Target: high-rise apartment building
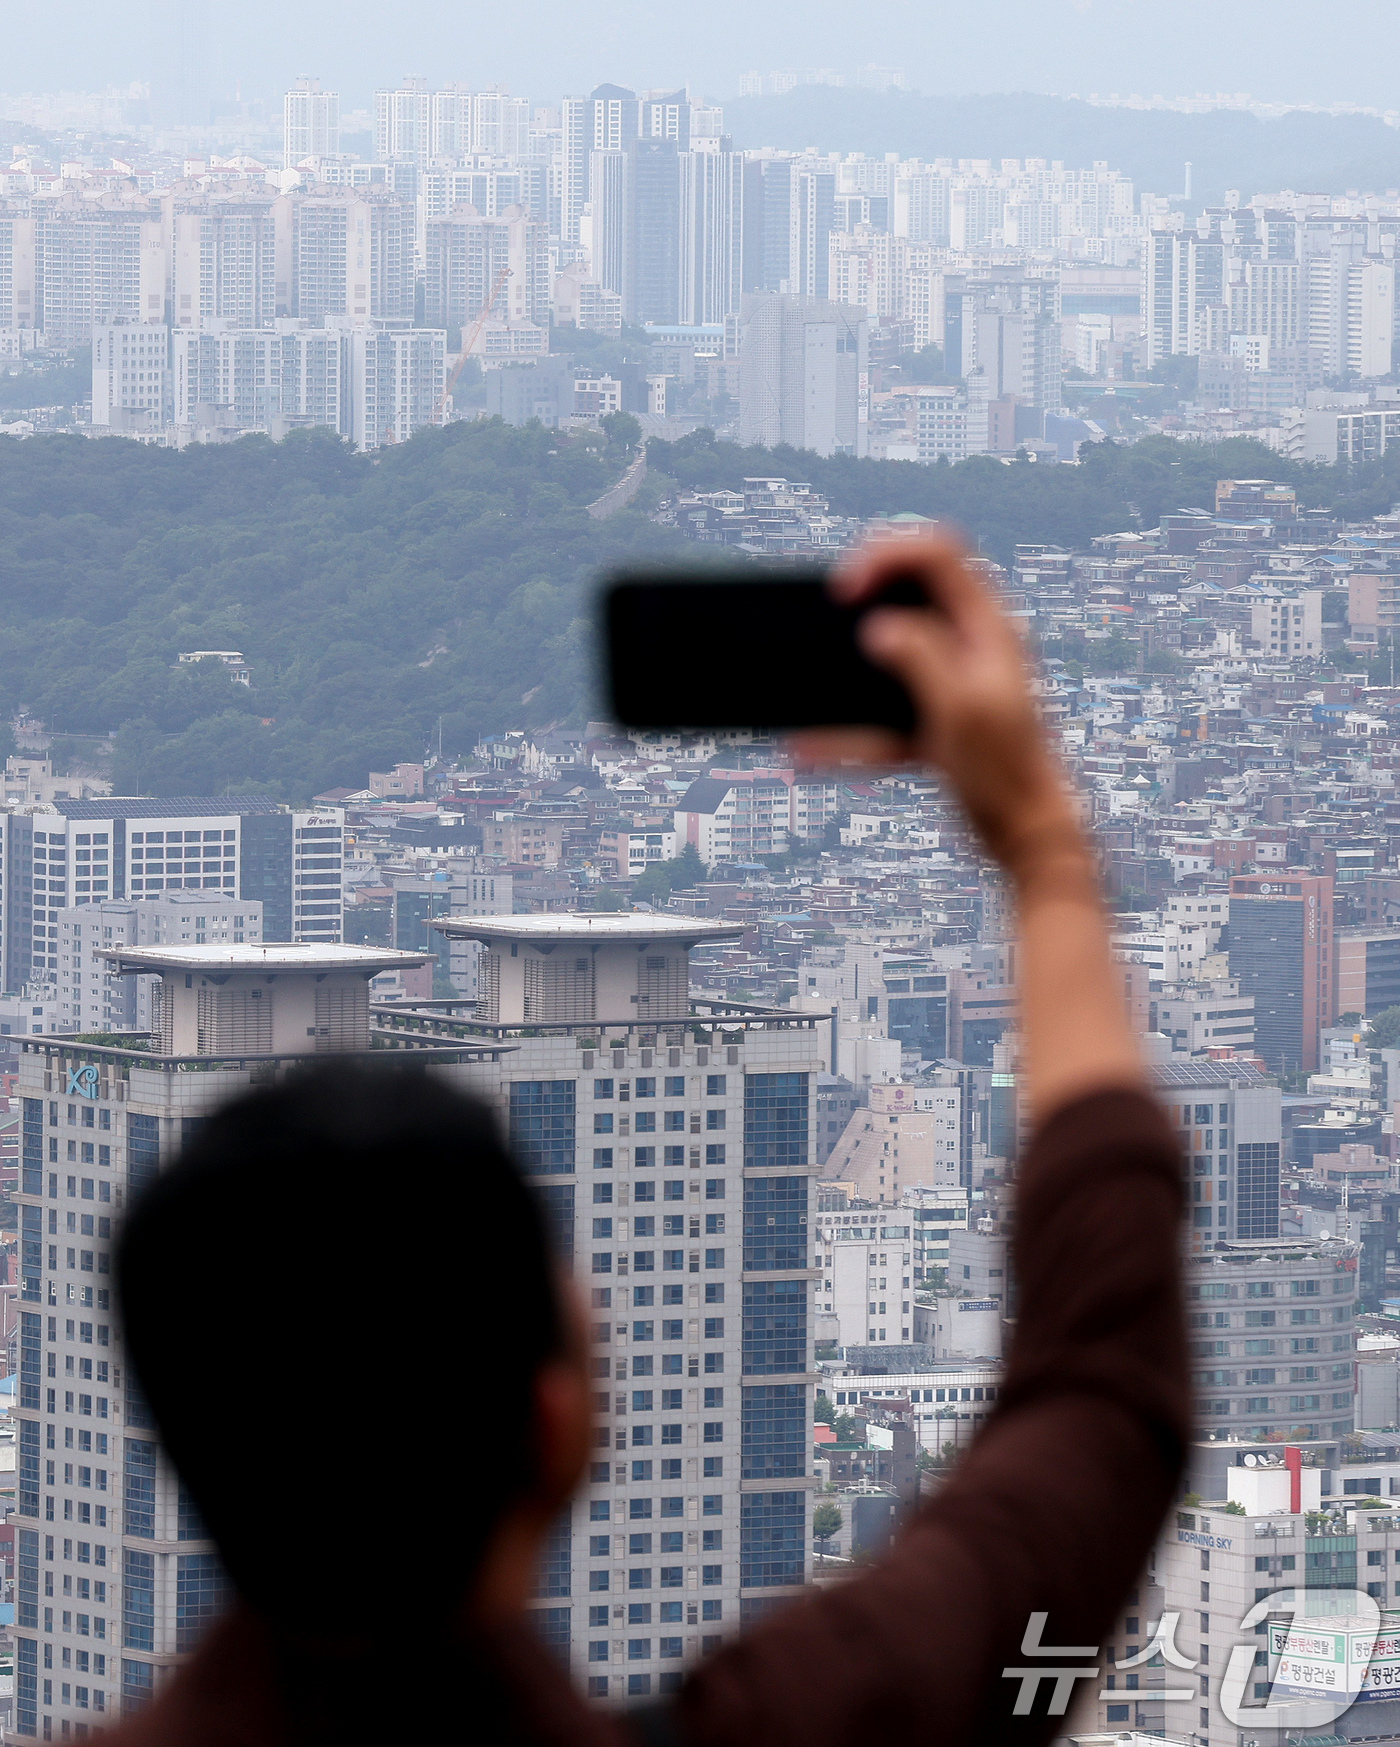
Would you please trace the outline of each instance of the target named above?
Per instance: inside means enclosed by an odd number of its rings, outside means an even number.
[[[31,212],[16,209],[0,210],[0,328],[31,329],[35,326],[37,309],[35,267],[35,221]]]
[[[735,938],[737,928],[680,917],[541,915],[436,921],[443,936],[482,941],[479,1014],[472,1022],[385,1007],[379,1021],[422,1042],[509,1046],[499,1061],[449,1071],[496,1105],[515,1152],[544,1200],[591,1313],[596,1439],[586,1487],[559,1525],[536,1595],[539,1623],[595,1697],[634,1699],[674,1691],[684,1664],[801,1587],[808,1573],[812,1338],[808,1220],[814,1098],[824,1039],[816,1017],[726,1006],[722,1019],[687,998],[687,949],[701,941]]]
[[[1230,883],[1228,944],[1231,976],[1238,979],[1241,992],[1255,998],[1256,1048],[1273,1071],[1317,1070],[1321,1030],[1332,1023],[1335,982],[1333,927],[1333,877],[1284,868],[1277,874],[1235,876]]]
[[[261,797],[162,799],[108,797],[98,800],[56,801],[56,813],[12,812],[0,818],[4,871],[0,949],[5,987],[18,990],[31,981],[55,977],[60,969],[61,916],[71,902],[81,907],[113,899],[143,901],[158,893],[193,890],[262,901],[264,938],[283,941],[337,941],[341,931],[343,812],[337,808],[292,811]]]
[[[510,206],[499,217],[482,215],[473,205],[457,205],[441,217],[428,219],[425,225],[425,280],[424,321],[432,327],[445,329],[469,327],[490,304],[492,317],[503,322],[529,322],[548,328],[550,316],[550,245],[546,227],[521,206]],[[500,286],[496,281],[504,269],[510,274]]]
[[[283,97],[284,167],[293,167],[310,158],[322,158],[339,155],[340,148],[339,96],[337,92],[323,91],[319,80],[301,77]]]
[[[510,159],[526,157],[530,143],[530,107],[527,99],[512,97],[500,87],[478,92],[454,83],[434,91],[426,79],[408,78],[397,89],[376,91],[376,155],[382,162],[409,161],[423,171],[436,161],[451,163],[474,154]]]
[[[94,428],[134,433],[159,431],[168,420],[171,408],[170,334],[165,324],[124,322],[96,324],[92,330],[93,361],[91,422]]]
[[[409,77],[396,89],[375,91],[375,156],[379,161],[406,160],[421,167],[426,165],[432,155],[432,120],[433,98],[427,78]]]
[[[95,325],[114,321],[161,321],[165,308],[165,253],[159,204],[155,197],[105,194],[95,200],[68,194],[34,201],[34,265],[35,325],[43,330],[52,344],[79,345],[88,343]]]
[[[302,318],[320,322],[331,316],[410,322],[415,314],[416,245],[417,216],[414,202],[378,186],[350,190],[318,185],[306,191],[292,206],[289,249],[291,309]]]
[[[170,323],[174,329],[199,329],[217,319],[239,328],[259,328],[287,310],[288,295],[285,284],[279,298],[277,287],[278,232],[291,224],[290,202],[263,185],[249,184],[238,190],[177,189],[163,197],[163,217],[167,235]]]
[[[212,1107],[293,1060],[370,1045],[368,979],[385,970],[419,966],[424,955],[337,946],[210,943],[102,947],[96,955],[114,974],[152,976],[156,1054],[31,1037],[20,1043],[21,1165],[20,1387],[15,1405],[18,1440],[15,1733],[20,1739],[75,1740],[148,1702],[226,1602],[228,1591],[215,1548],[157,1441],[151,1416],[128,1364],[112,1297],[112,1236],[120,1217]],[[453,1061],[460,1052],[440,1051],[427,1059]]]
[[[520,206],[548,229],[548,174],[536,163],[501,164],[490,160],[470,161],[453,169],[431,168],[419,178],[419,207],[424,222],[444,217],[457,206],[469,205],[485,218],[501,218],[511,207]]]
[[[444,330],[376,322],[351,331],[350,373],[351,435],[356,446],[364,451],[407,440],[420,427],[442,423],[447,334]]]
[[[351,404],[351,336],[345,328],[312,328],[309,323],[279,319],[269,328],[228,330],[217,324],[214,331],[173,334],[171,341],[172,417],[175,425],[224,424],[236,429],[262,429],[280,433],[295,425],[324,426],[348,437],[354,431]]]

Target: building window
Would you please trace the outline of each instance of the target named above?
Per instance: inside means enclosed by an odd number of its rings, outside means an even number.
[[[525,1171],[550,1174],[571,1173],[575,1167],[575,1081],[530,1081],[512,1083],[510,1087],[509,1138],[512,1151]]]

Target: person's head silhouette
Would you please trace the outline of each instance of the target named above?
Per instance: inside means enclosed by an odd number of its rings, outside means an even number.
[[[588,1437],[588,1399],[577,1319],[557,1279],[538,1205],[506,1154],[489,1111],[429,1074],[361,1063],[320,1066],[239,1098],[204,1121],[181,1157],[132,1208],[117,1264],[129,1354],[161,1435],[242,1596],[283,1642],[349,1650],[385,1640],[422,1647],[470,1638],[472,1621],[508,1612],[526,1599],[541,1540],[581,1474]]]

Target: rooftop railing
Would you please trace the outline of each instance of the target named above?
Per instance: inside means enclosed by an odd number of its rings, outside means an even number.
[[[831,1024],[830,1014],[809,1014],[720,999],[692,999],[687,1016],[663,1020],[585,1020],[561,1022],[530,1021],[498,1023],[454,1010],[467,1003],[377,1004],[370,1009],[375,1035],[384,1038],[481,1036],[498,1040],[555,1036],[576,1038],[579,1048],[639,1047],[644,1048],[681,1047],[688,1039],[700,1045],[738,1043],[746,1031],[801,1031]]]

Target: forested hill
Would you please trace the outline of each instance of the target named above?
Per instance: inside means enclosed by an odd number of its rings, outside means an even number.
[[[0,720],[22,704],[63,735],[118,730],[114,773],[119,793],[267,792],[295,800],[335,785],[362,786],[369,768],[421,755],[441,720],[445,751],[468,750],[482,729],[568,718],[582,705],[587,657],[584,615],[592,576],[607,562],[676,542],[637,506],[600,523],[584,507],[617,479],[630,458],[593,435],[569,443],[542,428],[513,429],[494,422],[426,432],[373,458],[355,455],[330,433],[300,432],[277,445],[258,437],[176,453],[125,441],[55,436],[0,443]],[[252,690],[236,685],[212,664],[177,667],[181,650],[242,649],[252,665]]]
[[[1213,505],[1216,478],[1269,476],[1296,484],[1304,501],[1367,516],[1400,498],[1400,451],[1356,471],[1289,465],[1248,440],[1207,447],[1152,437],[1131,447],[1087,446],[1078,468],[975,459],[930,467],[717,444],[709,433],[648,447],[650,477],[635,505],[602,522],[584,508],[618,478],[630,456],[592,431],[574,437],[491,421],[426,432],[375,457],[357,456],[329,433],[301,432],[276,445],[262,438],[175,453],[125,441],[56,436],[0,443],[0,723],[24,705],[61,735],[117,733],[114,775],[120,793],[266,792],[295,801],[332,786],[362,786],[369,769],[421,754],[441,730],[445,753],[468,752],[480,732],[580,719],[598,704],[589,684],[592,579],[609,564],[650,553],[716,558],[648,518],[656,499],[674,484],[707,490],[765,474],[810,481],[843,516],[909,511],[956,520],[1003,563],[1020,540],[1084,547],[1097,533],[1154,525],[1165,508]],[[182,650],[241,649],[252,664],[252,689],[237,686],[212,664],[177,666]]]

